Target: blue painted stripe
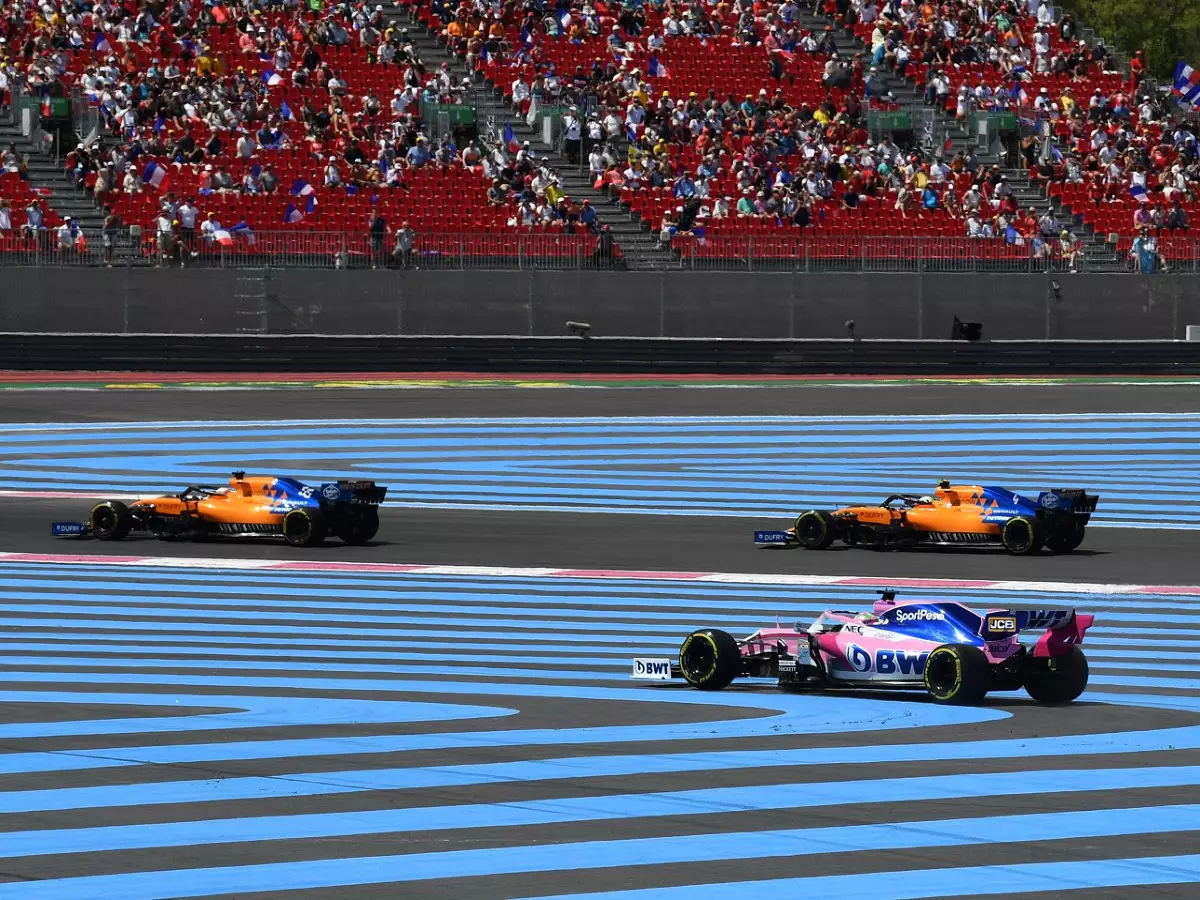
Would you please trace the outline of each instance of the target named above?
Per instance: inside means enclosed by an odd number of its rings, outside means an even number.
[[[377,821],[379,831],[414,832],[589,822],[648,817],[700,815],[802,808],[818,804],[825,807],[884,801],[902,803],[1008,795],[1033,796],[1050,793],[1067,793],[1200,785],[1200,766],[978,773],[901,778],[875,778],[858,781],[783,783],[737,787],[516,801],[510,803],[466,804],[353,813],[360,822]],[[220,802],[232,800],[327,796],[375,790],[394,790],[410,788],[417,779],[410,771],[385,769],[335,773],[197,781],[0,792],[0,814],[61,810]],[[189,822],[103,828],[103,832],[136,835],[136,840],[165,842],[130,846],[178,846],[221,841],[230,820],[215,820],[210,823]],[[242,827],[285,828],[287,820],[298,819],[304,828],[335,813],[310,816],[257,818]],[[265,830],[253,839],[271,839]]]
[[[389,884],[452,877],[464,878],[524,873],[705,862],[709,860],[747,860],[842,852],[985,845],[1021,840],[1048,842],[1059,840],[1154,834],[1170,830],[1195,830],[1200,823],[1200,808],[1193,806],[1147,808],[952,820],[942,823],[914,821],[892,824],[650,838],[637,841],[611,841],[267,864],[83,877],[0,885],[0,898],[53,900],[158,900],[163,896],[194,897],[272,890],[308,890],[350,885]],[[684,889],[579,895],[599,898],[634,897],[685,897]],[[253,841],[255,819],[227,824],[235,837]],[[728,898],[730,885],[708,885],[703,896]],[[802,890],[789,895],[811,897],[833,896]],[[1189,874],[1200,881],[1200,856]],[[1139,867],[1153,877],[1156,871],[1143,859]],[[1171,876],[1182,876],[1176,864]],[[993,867],[1000,873],[1009,867]],[[762,895],[748,890],[746,896]]]
[[[243,579],[233,576],[186,581],[159,577],[156,566],[154,584],[132,578],[126,566],[121,578],[100,578],[83,566],[78,578],[13,574],[0,563],[0,584],[11,599],[56,600],[82,605],[115,600],[165,606],[186,604],[244,606],[252,595],[256,608],[418,610],[453,611],[439,602],[452,601],[455,610],[468,603],[473,611],[553,612],[565,609],[640,607],[627,613],[638,618],[655,618],[660,609],[714,609],[770,615],[820,612],[839,602],[870,605],[877,596],[867,589],[832,585],[791,586],[765,585],[760,593],[751,585],[701,582],[672,590],[614,585],[606,592],[594,591],[592,582],[574,591],[558,577],[538,585],[493,578],[490,588],[415,581],[400,572],[375,587],[321,578],[284,580],[280,583],[261,584],[248,589]],[[1140,610],[1200,612],[1198,604],[1180,596],[1143,594],[1109,597],[1042,591],[995,591],[965,599],[982,609],[1060,601],[1066,606],[1123,613]],[[928,601],[962,602],[963,590],[923,588],[912,593]],[[297,596],[297,588],[309,588],[304,596]],[[311,589],[320,587],[320,593],[312,599]]]
[[[139,706],[172,706],[190,710],[225,709],[229,711],[178,716],[37,722],[11,722],[0,724],[0,737],[11,739],[72,735],[205,731],[303,725],[366,724],[405,722],[431,722],[513,715],[518,711],[497,706],[353,699],[313,696],[302,698],[207,694],[167,694],[99,692],[83,694],[71,692],[0,690],[0,702],[47,703],[79,703],[84,696],[88,703]],[[10,682],[54,681],[31,673],[2,673]],[[105,679],[102,675],[93,682],[121,683],[119,679]]]
[[[1195,502],[1200,499],[1200,415],[1184,414],[1173,418],[1095,414],[1052,420],[1042,416],[972,417],[776,417],[765,421],[736,417],[569,419],[560,420],[496,419],[307,423],[260,436],[253,422],[165,429],[143,423],[110,425],[103,441],[93,439],[94,425],[11,432],[0,444],[0,485],[22,487],[78,485],[80,489],[128,489],[128,476],[112,470],[113,460],[142,473],[144,490],[178,489],[177,481],[225,479],[229,458],[267,470],[287,469],[307,479],[322,465],[348,467],[357,475],[388,481],[398,502],[474,508],[546,508],[753,515],[788,516],[807,506],[878,501],[880,491],[927,492],[927,472],[936,470],[967,481],[1007,484],[1025,493],[1059,484],[1079,484],[1104,494],[1094,524],[1200,528]],[[799,447],[805,450],[805,469],[780,465]],[[1030,460],[1023,448],[1035,443],[1045,452]],[[1150,481],[1144,476],[1148,462],[1154,463]]]
[[[837,900],[849,896],[862,900],[919,900],[923,898],[1008,894],[1061,895],[1074,890],[1138,886],[1188,884],[1200,881],[1200,855],[1137,857],[1119,859],[961,867],[734,882],[636,890],[625,890],[548,896],[542,895],[536,900],[727,900],[731,897],[756,896],[800,896],[814,900]]]

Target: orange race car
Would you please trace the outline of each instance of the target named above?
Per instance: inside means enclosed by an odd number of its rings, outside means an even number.
[[[809,550],[827,549],[835,540],[882,551],[915,546],[996,545],[1018,555],[1037,553],[1044,546],[1057,554],[1073,551],[1081,544],[1090,515],[1095,511],[1099,498],[1078,489],[1058,489],[1039,493],[1035,500],[1002,488],[973,485],[954,485],[942,480],[932,496],[891,495],[879,506],[851,506],[831,511],[811,510],[798,516],[794,527],[783,531],[755,531],[756,545],[797,545]]]
[[[378,509],[388,490],[370,481],[339,481],[310,486],[290,477],[246,476],[244,471],[234,471],[227,486],[191,486],[179,494],[139,499],[129,504],[118,501],[104,501],[93,507],[88,522],[56,522],[51,530],[55,536],[92,537],[99,540],[121,540],[133,531],[145,531],[163,539],[203,539],[216,536],[233,537],[280,537],[293,546],[313,546],[321,543],[331,532],[347,544],[363,544],[374,538],[379,526]]]

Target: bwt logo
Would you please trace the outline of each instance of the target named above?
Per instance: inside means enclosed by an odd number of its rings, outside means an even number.
[[[665,680],[672,678],[670,661],[666,659],[643,659],[639,658],[633,660],[633,676],[638,677]]]
[[[1059,623],[1065,621],[1072,613],[1067,610],[1035,610],[1027,612],[1027,623],[1026,627],[1030,628],[1041,627],[1053,627]]]
[[[880,674],[922,675],[929,652],[915,652],[887,649],[877,650],[873,655],[868,651],[851,643],[847,648],[846,659],[854,670],[862,673],[873,671]]]
[[[929,652],[913,652],[901,650],[879,650],[876,654],[875,663],[876,671],[881,674],[923,675]]]
[[[870,653],[866,650],[853,643],[847,646],[846,658],[850,665],[855,671],[862,672],[870,671],[872,667],[872,658]]]
[[[897,610],[895,613],[895,622],[902,623],[912,621],[945,621],[945,613],[941,611],[932,611],[924,609],[918,609],[911,612],[907,612],[903,610]]]

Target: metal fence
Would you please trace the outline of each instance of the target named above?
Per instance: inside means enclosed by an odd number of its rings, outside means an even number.
[[[620,247],[603,254],[598,237],[587,233],[415,234],[410,247],[397,247],[393,233],[376,237],[366,233],[290,230],[234,233],[219,240],[188,232],[160,240],[154,233],[125,228],[105,234],[88,229],[78,243],[52,229],[33,234],[18,230],[0,234],[0,265],[47,267],[125,266],[132,267],[348,269],[379,268],[438,270],[568,270],[628,267]],[[1036,253],[1033,245],[1009,245],[1002,240],[937,237],[791,236],[763,234],[698,237],[676,234],[669,252],[642,253],[636,268],[738,272],[952,273],[1133,272],[1138,268],[1129,254],[1128,242],[1066,259],[1055,241],[1048,242]],[[1200,273],[1200,239],[1160,238],[1158,273]]]
[[[1058,242],[1052,240],[1038,246],[1009,244],[1001,239],[933,237],[877,237],[856,235],[799,237],[764,234],[698,238],[676,236],[672,247],[676,265],[683,269],[725,271],[882,272],[995,272],[999,273],[1078,272],[1134,272],[1137,268],[1129,254],[1128,243],[1086,254],[1083,248],[1071,258],[1063,253]],[[1200,240],[1163,237],[1159,241],[1160,262],[1155,271],[1191,273],[1200,272]]]
[[[236,232],[217,238],[186,232],[160,237],[153,232],[142,233],[137,229],[123,229],[106,233],[81,228],[82,239],[50,229],[35,233],[18,230],[0,239],[0,264],[45,267],[115,266],[203,268],[312,268],[335,269],[387,268],[438,269],[560,269],[613,268],[622,264],[620,248],[604,254],[597,236],[585,233],[415,234],[410,245],[397,246],[394,234],[375,236],[363,233],[300,230]]]

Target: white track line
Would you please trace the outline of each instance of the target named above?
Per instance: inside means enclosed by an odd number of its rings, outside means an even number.
[[[125,556],[0,552],[0,563],[29,563],[59,566],[90,565],[185,569],[272,570],[467,577],[643,580],[805,586],[884,587],[941,590],[1057,592],[1075,594],[1166,594],[1184,596],[1200,596],[1200,585],[1155,585],[926,578],[805,575],[527,567],[437,565],[284,559],[268,560],[233,558],[188,558],[161,556]]]

